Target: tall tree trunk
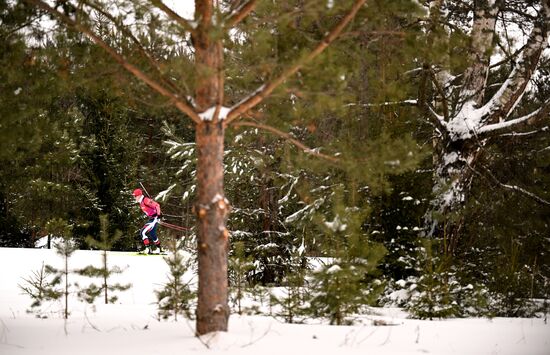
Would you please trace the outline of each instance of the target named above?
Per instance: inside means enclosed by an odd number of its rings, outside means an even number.
[[[196,6],[195,15],[198,20],[198,25],[193,35],[193,42],[195,50],[196,74],[196,84],[195,91],[196,107],[202,119],[196,126],[198,200],[195,208],[198,226],[198,270],[199,276],[196,330],[198,335],[216,331],[227,331],[229,314],[228,301],[228,278],[227,274],[228,240],[229,233],[226,228],[229,205],[225,198],[223,179],[224,126],[223,120],[218,117],[223,99],[223,82],[221,72],[223,65],[223,54],[221,40],[215,38],[213,21],[214,5],[211,0],[195,1]]]
[[[435,161],[434,184],[434,197],[431,204],[431,209],[426,218],[428,235],[438,237],[441,241],[441,251],[447,256],[451,256],[458,245],[461,230],[464,222],[463,216],[463,209],[467,200],[473,176],[473,167],[478,159],[481,148],[469,139],[464,141],[445,141],[438,145]]]
[[[228,250],[228,232],[226,228],[226,222],[229,206],[224,196],[223,181],[223,164],[224,130],[222,123],[205,122],[197,126],[196,138],[198,157],[197,175],[198,187],[198,201],[196,207],[196,211],[198,218],[198,264],[199,276],[196,330],[198,335],[204,334],[215,331],[227,331],[228,317],[229,317],[228,300],[227,260]]]

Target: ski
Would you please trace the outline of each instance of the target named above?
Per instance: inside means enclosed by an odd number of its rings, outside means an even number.
[[[151,253],[139,252],[136,252],[131,254],[131,255],[142,256],[166,256],[169,254],[165,252],[159,253]]]

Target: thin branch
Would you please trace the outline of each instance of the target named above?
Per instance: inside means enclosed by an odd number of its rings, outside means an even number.
[[[229,28],[236,26],[238,24],[252,12],[256,6],[258,0],[250,0],[245,3],[230,14],[226,21],[226,26]]]
[[[161,78],[162,82],[166,85],[171,87],[175,91],[180,91],[172,82],[162,79],[162,72],[160,68],[159,64],[141,44],[139,40],[134,36],[132,32],[125,28],[121,22],[113,16],[95,4],[85,1],[84,4],[92,8],[99,13],[104,16],[112,22],[118,30],[122,32],[126,36],[136,45],[140,53],[146,58],[149,63],[156,71]]]
[[[399,101],[395,101],[379,103],[370,103],[364,104],[350,103],[343,106],[347,107],[357,106],[362,107],[376,107],[397,106],[412,106],[417,107],[418,105],[418,100],[414,99],[405,99],[407,100]]]
[[[493,182],[502,187],[513,191],[518,192],[538,202],[545,205],[550,205],[550,202],[531,192],[518,186],[510,185],[503,183],[495,177],[489,169],[485,168],[484,169],[488,177],[490,177]],[[468,164],[469,168],[475,173],[483,177],[483,174],[476,170],[470,165]]]
[[[524,137],[531,136],[544,132],[549,132],[550,128],[549,126],[545,126],[541,128],[541,129],[533,131],[525,132],[518,132],[506,133],[499,136],[501,137]]]
[[[279,76],[268,83],[263,85],[252,94],[233,107],[225,120],[225,124],[228,125],[234,120],[238,118],[244,113],[260,103],[288,78],[294,74],[299,70],[307,63],[311,61],[324,51],[340,34],[343,30],[355,16],[359,10],[367,0],[356,0],[350,11],[340,22],[311,52],[299,59],[291,66],[282,72]]]
[[[160,0],[150,0],[153,5],[154,5],[165,13],[170,18],[183,27],[184,30],[191,33],[191,34],[194,33],[194,27],[191,25],[189,21],[180,16],[175,12],[167,6]]]
[[[287,133],[268,125],[252,122],[240,121],[233,124],[233,125],[238,127],[240,126],[251,127],[261,129],[272,133],[283,138],[302,150],[306,153],[315,156],[331,161],[331,162],[336,163],[340,161],[337,157],[332,156],[321,153],[307,146]]]
[[[56,16],[63,22],[73,27],[77,30],[85,34],[94,42],[105,50],[113,59],[134,76],[144,82],[160,94],[170,99],[174,106],[182,112],[186,114],[196,123],[200,123],[201,119],[192,107],[182,100],[176,95],[161,85],[138,68],[130,63],[122,56],[118,53],[90,29],[78,23],[62,13],[51,7],[47,4],[40,0],[23,0],[38,7]]]

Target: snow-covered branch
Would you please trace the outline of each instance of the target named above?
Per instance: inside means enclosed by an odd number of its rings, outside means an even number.
[[[546,120],[550,122],[549,116],[550,112],[550,100],[548,100],[543,106],[528,114],[518,118],[498,123],[486,125],[478,129],[477,134],[479,139],[482,139],[492,137],[519,130],[525,127],[534,125],[542,120]]]
[[[335,40],[354,17],[367,0],[356,0],[350,11],[342,19],[324,38],[315,48],[304,56],[298,59],[294,64],[282,71],[281,74],[270,82],[262,85],[260,89],[256,90],[256,94],[251,96],[237,104],[229,113],[225,122],[228,126],[233,120],[240,118],[242,114],[259,104],[287,79],[293,75],[305,65],[310,62],[319,55]]]

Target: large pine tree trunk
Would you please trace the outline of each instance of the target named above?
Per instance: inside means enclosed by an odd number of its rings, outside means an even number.
[[[195,16],[198,20],[198,25],[193,35],[193,42],[195,50],[196,76],[195,97],[197,110],[202,113],[202,119],[196,126],[198,200],[195,209],[197,215],[198,231],[197,245],[198,253],[198,275],[199,279],[196,329],[197,335],[218,331],[227,331],[229,314],[228,303],[227,257],[228,251],[228,233],[226,226],[229,204],[225,198],[223,181],[224,123],[218,116],[223,99],[223,76],[221,72],[223,65],[223,54],[221,40],[213,38],[215,32],[213,27],[214,5],[211,0],[196,1]]]
[[[223,163],[224,129],[221,123],[205,122],[197,126],[196,138],[198,157],[197,175],[198,185],[198,198],[196,209],[198,220],[198,268],[199,272],[198,299],[196,330],[198,335],[204,334],[215,331],[227,331],[228,317],[229,317],[228,300],[227,260],[228,248],[228,233],[225,227],[229,205],[224,197],[223,182]]]

